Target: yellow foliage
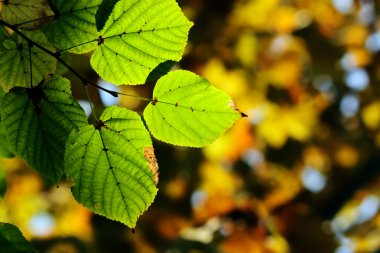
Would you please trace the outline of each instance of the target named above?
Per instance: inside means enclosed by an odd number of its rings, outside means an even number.
[[[245,76],[245,72],[239,69],[228,71],[224,66],[223,62],[219,59],[211,59],[207,64],[202,71],[202,75],[212,83],[216,87],[224,91],[234,99],[238,97],[246,95],[247,91],[247,88]]]
[[[301,189],[301,184],[296,174],[283,167],[279,166],[275,164],[268,164],[264,168],[257,172],[257,176],[265,180],[271,180],[271,191],[269,191],[264,200],[265,205],[268,210],[272,210],[277,207],[288,202],[296,196]]]
[[[364,67],[371,63],[372,59],[372,55],[365,49],[363,48],[352,48],[346,53],[350,55],[350,57],[353,57],[352,61],[352,65],[355,67]]]
[[[262,122],[257,125],[257,134],[261,137],[270,145],[274,147],[280,147],[284,145],[288,137],[291,137],[300,141],[305,141],[312,135],[315,124],[316,126],[317,115],[312,103],[301,103],[293,107],[281,107],[278,105],[267,102],[262,111],[264,118]]]
[[[303,160],[304,164],[310,166],[319,170],[319,171],[326,172],[330,167],[331,163],[329,159],[328,154],[322,149],[313,146],[306,148],[303,153]]]
[[[285,238],[281,236],[278,234],[271,236],[266,238],[265,243],[266,247],[275,253],[286,253],[290,252],[290,249],[288,243]]]
[[[155,230],[156,229],[157,229],[161,237],[162,237],[168,240],[173,240],[177,238],[183,228],[189,226],[189,222],[184,218],[173,213],[159,213],[157,221]]]
[[[241,62],[244,66],[250,69],[255,67],[257,62],[257,56],[259,48],[258,41],[254,34],[248,33],[243,33],[240,37],[235,48],[235,54],[236,56]]]
[[[229,131],[219,138],[213,143],[205,147],[203,151],[206,157],[211,161],[217,162],[223,160],[229,162],[233,162],[240,158],[243,153],[248,149],[254,145],[254,139],[250,123],[248,120],[243,120],[238,121],[235,125],[234,128]]]
[[[241,180],[232,174],[232,172],[226,169],[221,167],[217,164],[208,162],[210,163],[204,163],[199,169],[199,173],[201,178],[200,183],[199,189],[205,193],[206,197],[204,201],[194,208],[194,214],[195,220],[200,221],[204,221],[212,217],[227,213],[232,210],[236,207],[235,199],[235,195],[237,191],[241,188],[242,184]]]
[[[376,101],[366,106],[362,111],[362,117],[363,121],[367,127],[371,129],[375,129],[379,127],[380,125],[380,101]]]
[[[359,154],[357,150],[353,147],[348,145],[342,145],[344,146],[338,148],[334,154],[335,160],[336,163],[340,166],[344,168],[351,168],[358,164],[359,158]]]
[[[91,235],[90,218],[91,212],[79,204],[73,197],[70,190],[67,186],[56,188],[50,191],[44,191],[41,179],[37,174],[24,168],[24,163],[15,158],[13,159],[7,159],[1,162],[8,173],[7,182],[8,185],[6,194],[4,198],[1,202],[0,211],[0,220],[10,222],[18,226],[25,236],[29,238],[37,236],[29,225],[33,217],[42,213],[48,213],[52,217],[54,224],[48,234],[42,236],[67,236],[72,235],[87,240],[91,239]]]
[[[268,25],[271,21],[275,10],[278,5],[279,0],[250,0],[244,3],[237,3],[231,16],[230,20],[229,20],[232,25],[239,26],[249,27],[253,28],[258,31],[263,31],[268,30]]]
[[[336,29],[342,24],[343,20],[343,18],[341,14],[336,10],[333,7],[330,0],[321,0],[317,1],[313,1],[314,3],[311,7],[311,11],[313,15],[315,21],[319,26],[320,32],[324,35],[330,37],[334,36]]]
[[[251,231],[247,229],[242,231],[235,231],[235,233],[222,242],[221,245],[223,252],[228,253],[243,253],[241,252],[248,253],[275,253],[265,248],[264,242],[265,238],[265,231],[262,229],[251,230]]]
[[[178,176],[171,180],[170,180],[164,188],[164,193],[165,191],[166,195],[173,199],[179,199],[183,197],[184,197],[188,190],[188,188],[187,181],[182,177]]]
[[[282,36],[277,36],[270,40],[266,48],[269,52],[265,59],[261,65],[261,70],[259,74],[259,78],[265,78],[268,83],[280,87],[298,86],[301,82],[303,73],[310,61],[308,53],[305,47],[304,41],[287,35],[280,35]]]
[[[295,58],[286,58],[276,62],[268,71],[267,74],[268,82],[276,86],[283,87],[285,87],[295,85],[299,83],[302,73],[302,62]]]
[[[55,233],[58,237],[60,235],[65,235],[69,236],[71,235],[76,236],[84,240],[90,240],[92,235],[92,231],[90,223],[91,213],[88,209],[77,203],[71,193],[70,188],[65,187],[61,187],[56,189],[51,192],[51,198],[60,198],[60,203],[54,204],[59,206],[54,214],[56,222]],[[72,225],[75,224],[75,226]]]
[[[209,194],[217,193],[222,192],[232,196],[235,192],[239,184],[239,180],[228,170],[219,166],[218,164],[212,163],[205,163],[199,168],[199,172],[201,179],[201,183],[200,188],[205,192]]]
[[[274,10],[273,15],[273,17],[277,17],[272,19],[271,20],[273,30],[279,33],[290,33],[296,29],[298,25],[297,19],[296,15],[297,9],[292,7],[286,6],[281,7],[283,8],[278,8]]]
[[[7,220],[18,226],[23,233],[26,237],[30,237],[32,233],[29,228],[29,223],[32,217],[37,214],[47,210],[50,206],[47,200],[43,196],[40,192],[42,188],[42,183],[40,178],[35,174],[27,173],[29,174],[20,175],[12,174],[8,179],[8,185],[7,192],[4,199],[4,204],[6,209],[13,211],[8,213]]]
[[[342,44],[346,45],[348,47],[363,47],[368,36],[368,30],[365,26],[357,24],[354,25],[345,27],[343,31],[342,32],[342,36],[341,41],[342,39]]]
[[[15,158],[9,159],[4,159],[0,158],[1,166],[2,164],[5,170],[5,171],[10,172],[8,173],[16,171],[25,166],[25,162],[20,159]]]
[[[352,241],[355,246],[355,252],[375,252],[379,249],[380,245],[379,236],[380,238],[380,229],[376,228],[372,228],[371,230],[366,233],[365,234],[356,236],[352,238]]]

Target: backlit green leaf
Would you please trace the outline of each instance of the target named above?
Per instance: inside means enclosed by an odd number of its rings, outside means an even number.
[[[19,36],[16,35],[11,38],[4,40],[3,45],[4,48],[0,48],[0,86],[6,91],[16,86],[21,87],[29,87],[37,85],[40,82],[49,74],[53,73],[56,69],[56,59],[40,49],[34,46],[30,47],[31,55],[29,52],[28,42]],[[26,36],[44,47],[54,52],[55,50],[48,41],[45,35],[40,31],[32,31],[34,32],[22,31]],[[30,72],[32,68],[32,82],[30,81],[31,77]]]
[[[19,229],[15,226],[11,224],[0,222],[0,252],[9,253],[37,253],[37,252],[32,246],[24,237]]]
[[[1,198],[5,195],[7,187],[6,175],[4,170],[0,165],[0,198]]]
[[[96,48],[98,35],[96,24],[95,15],[102,0],[51,0],[50,3],[54,11],[56,16],[55,20],[49,23],[44,29],[45,32],[50,41],[57,47],[62,50],[66,50],[70,52],[79,54],[88,52]]]
[[[3,158],[10,158],[14,157],[14,155],[10,148],[9,144],[6,138],[5,130],[4,129],[3,124],[0,120],[0,157]]]
[[[192,23],[184,16],[175,0],[121,0],[115,6],[104,28],[100,33],[101,37],[99,41],[99,45],[94,52],[91,59],[91,65],[102,78],[110,82],[117,84],[143,84],[151,72],[160,64],[169,60],[174,61],[178,61],[182,58],[183,51],[187,41],[188,33]]]
[[[121,222],[130,227],[134,227],[138,218],[152,203],[157,192],[156,184],[158,179],[157,172],[158,168],[154,154],[151,139],[139,115],[132,111],[114,106],[106,108],[99,121],[95,126],[91,125],[82,127],[78,130],[72,132],[67,143],[65,159],[65,170],[67,178],[75,180],[72,191],[77,201],[96,213]]]
[[[72,130],[79,127],[87,124],[87,119],[82,108],[78,104],[71,96],[70,86],[70,82],[66,79],[59,77],[51,80],[45,85],[38,86],[32,89],[28,88],[14,88],[4,97],[1,108],[1,117],[8,142],[12,149],[17,155],[26,160],[29,165],[54,182],[57,182],[63,174],[63,168],[64,150],[68,136]]]
[[[3,124],[1,122],[1,115],[0,117],[0,157],[6,158],[10,158],[14,156],[14,155],[9,148],[9,145],[6,139],[6,136],[3,128]],[[0,86],[0,105],[4,96],[4,92]]]
[[[50,17],[54,15],[48,4],[48,0],[9,0],[5,5],[4,3],[3,9],[0,14],[3,20],[8,23],[16,26],[21,29],[33,30],[36,29],[46,22],[48,22]]]
[[[5,31],[4,28],[3,29],[0,25],[0,50],[1,52],[4,48],[4,44],[3,46],[5,40],[8,39],[8,36]]]
[[[212,142],[235,123],[242,115],[235,107],[230,97],[221,91],[213,87],[206,79],[202,78],[191,72],[183,70],[172,72],[161,78],[157,83],[153,93],[153,101],[146,108],[144,112],[144,118],[152,135],[162,141],[178,145],[197,147],[202,147]]]

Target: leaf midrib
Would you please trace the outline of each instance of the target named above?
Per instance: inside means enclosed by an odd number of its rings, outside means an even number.
[[[126,207],[128,206],[126,202],[126,198],[123,193],[120,187],[120,184],[116,184],[117,190],[118,188],[120,195],[124,198],[122,198],[125,210],[129,219],[129,221],[132,221],[131,217],[129,213],[129,212]],[[103,138],[102,133],[103,132],[99,131],[98,130],[100,138],[102,143],[102,147],[105,148],[106,148],[105,145]],[[104,151],[105,155],[106,155],[107,161],[109,166],[113,166],[112,165],[109,158],[108,151]],[[111,169],[111,172],[113,177],[116,183],[117,181],[118,183],[117,178],[113,169]],[[135,204],[137,207],[139,206]],[[97,131],[96,129],[95,131]]]

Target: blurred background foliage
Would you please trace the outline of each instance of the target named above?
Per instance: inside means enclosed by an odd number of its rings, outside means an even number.
[[[79,253],[83,252],[116,253],[123,252],[164,253],[257,253],[315,252],[320,253],[380,252],[380,41],[380,5],[375,0],[183,0],[178,2],[188,17],[194,21],[184,59],[174,67],[191,70],[207,78],[217,87],[226,91],[249,117],[240,121],[214,143],[202,149],[181,148],[155,141],[155,149],[160,167],[159,193],[153,205],[142,217],[138,223],[135,234],[122,225],[92,214],[74,201],[68,184],[48,185],[19,159],[0,159],[7,181],[7,191],[0,204],[0,220],[16,224],[42,253]],[[150,97],[154,84],[138,87],[117,87],[98,79],[88,64],[88,56],[67,56],[74,68],[105,87],[143,96]],[[115,98],[91,88],[91,98],[97,112],[101,112],[105,106],[115,104],[142,112],[145,103],[126,97]],[[82,86],[70,73],[65,73],[73,82],[74,94],[90,116],[91,110]],[[0,191],[4,191],[5,182],[0,174]]]

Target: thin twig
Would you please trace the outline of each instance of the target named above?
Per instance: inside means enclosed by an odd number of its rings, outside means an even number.
[[[46,16],[32,20],[25,21],[20,23],[14,24],[13,26],[17,27],[27,24],[40,21],[46,19],[50,19],[55,17],[57,15],[53,14],[55,15]]]
[[[94,106],[91,100],[88,90],[88,85],[86,84],[84,84],[84,88],[87,96],[87,98],[89,101],[90,106],[92,111],[92,113],[96,121],[97,123],[98,121],[98,119],[96,113],[94,109]]]
[[[67,48],[60,50],[57,51],[57,54],[61,54],[72,49],[91,43],[98,41],[98,39],[96,39],[82,43],[78,45],[77,45]]]

